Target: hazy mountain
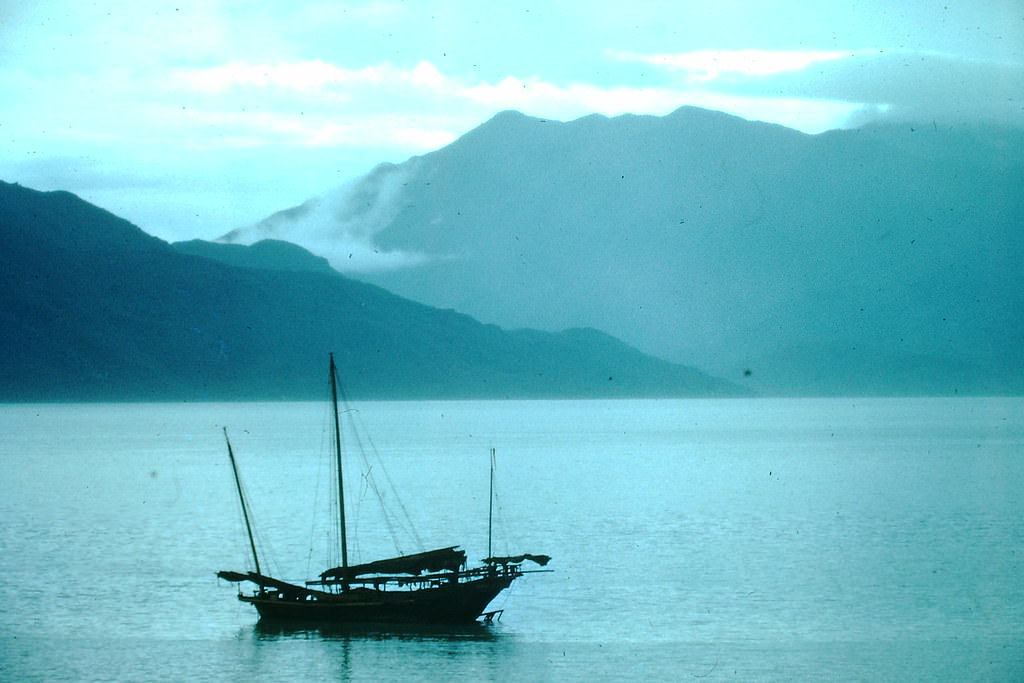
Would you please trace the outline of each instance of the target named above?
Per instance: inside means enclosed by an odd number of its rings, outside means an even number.
[[[699,109],[683,108],[668,116],[589,116],[566,124],[504,112],[441,150],[394,165],[383,165],[341,189],[225,237],[243,243],[271,236],[303,244],[352,275],[433,306],[451,307],[495,324],[553,329],[580,325],[602,329],[645,351],[777,393],[1000,393],[1024,391],[1024,236],[1024,136],[1019,130],[987,127],[949,129],[937,124],[835,131],[814,136]]]
[[[440,310],[402,299],[377,287],[349,279],[326,267],[322,260],[291,244],[270,242],[250,247],[185,243],[172,246],[142,232],[139,228],[66,192],[40,192],[0,182],[0,400],[59,400],[324,398],[326,352],[334,350],[351,396],[393,398],[644,396],[716,395],[733,393],[736,388],[691,369],[649,357],[598,331],[581,329],[557,333],[501,330],[450,310]]]

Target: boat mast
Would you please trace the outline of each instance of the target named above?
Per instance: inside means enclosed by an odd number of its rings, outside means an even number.
[[[493,557],[492,552],[492,537],[493,515],[493,500],[494,480],[495,458],[495,448],[490,448],[490,477],[489,500],[488,535],[488,543],[487,558]]]
[[[223,429],[236,486],[240,501],[251,550],[257,574],[262,574],[257,554],[250,520],[248,512],[248,506],[243,492],[235,459],[230,441],[227,433],[226,426]]]
[[[337,371],[333,353],[329,353],[329,368],[334,424],[336,467],[337,471],[340,538],[342,568],[347,570],[348,566],[347,541],[344,496],[344,488],[342,464],[342,448],[340,422],[339,418],[337,390]]]

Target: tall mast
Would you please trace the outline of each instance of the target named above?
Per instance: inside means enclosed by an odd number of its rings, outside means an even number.
[[[235,458],[227,432],[226,427],[223,429],[237,490],[241,505],[249,542],[257,574],[262,574],[257,554],[250,520],[248,512],[248,507],[241,484]]]
[[[493,515],[493,498],[494,480],[495,458],[495,448],[490,448],[490,477],[489,500],[488,535],[488,545],[487,558],[493,557],[492,552],[492,537]]]
[[[333,353],[329,353],[329,370],[334,424],[335,446],[338,492],[340,540],[342,568],[347,570],[348,564],[347,541],[344,495],[344,486],[342,464],[342,442],[338,407],[337,374]]]

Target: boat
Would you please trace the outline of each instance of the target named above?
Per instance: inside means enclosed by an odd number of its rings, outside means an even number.
[[[466,551],[454,546],[355,564],[349,563],[345,512],[342,435],[338,403],[339,381],[333,354],[329,354],[329,373],[333,428],[333,453],[337,475],[338,525],[341,565],[327,569],[316,578],[300,584],[275,578],[263,573],[257,553],[247,500],[240,480],[237,462],[225,427],[224,433],[255,570],[243,571],[218,571],[219,578],[240,584],[238,599],[255,607],[262,622],[301,622],[305,624],[451,624],[493,620],[502,610],[486,611],[491,601],[523,574],[549,570],[523,568],[528,561],[543,567],[551,560],[548,555],[526,554],[511,556],[494,556],[491,551],[491,531],[493,515],[494,455],[492,448],[491,483],[487,557],[477,566],[468,567]],[[242,585],[252,585],[248,593]]]

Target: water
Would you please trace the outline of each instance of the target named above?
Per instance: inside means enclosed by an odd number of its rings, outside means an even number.
[[[310,577],[327,567],[332,542],[314,510],[329,510],[330,472],[324,466],[326,412],[319,404],[0,405],[0,680],[147,680],[610,680],[1024,680],[1024,399],[985,399],[470,402],[369,403],[356,406],[427,548],[460,543],[476,559],[487,551],[488,450],[498,449],[495,551],[551,553],[553,573],[526,576],[495,603],[505,616],[491,627],[387,632],[278,631],[258,627],[253,609],[234,600],[235,586],[216,580],[215,571],[250,567],[220,426],[229,426],[269,569],[294,580]],[[395,552],[389,529],[375,517],[367,480],[349,473],[354,562]],[[373,481],[387,480],[374,463]]]

